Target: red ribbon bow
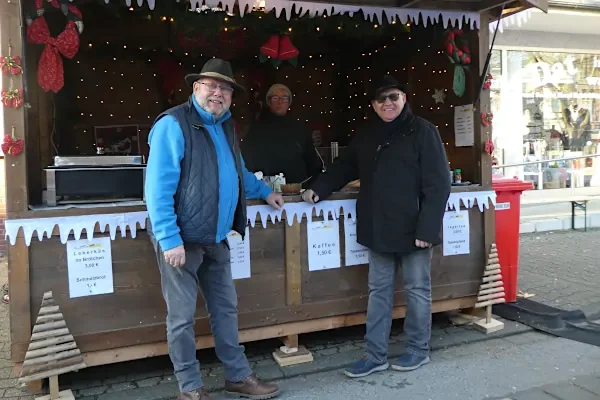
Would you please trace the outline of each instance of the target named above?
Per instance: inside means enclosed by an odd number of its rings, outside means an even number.
[[[77,27],[74,21],[69,21],[64,31],[59,34],[57,38],[52,38],[45,18],[41,17],[34,20],[28,28],[27,33],[27,38],[31,43],[38,44],[45,44],[45,47],[40,57],[37,76],[40,87],[46,92],[51,90],[56,94],[64,85],[64,69],[61,54],[69,59],[73,58],[78,51],[80,42]]]
[[[56,94],[64,85],[64,69],[61,54],[68,59],[72,59],[78,51],[80,43],[78,28],[76,22],[72,20],[68,21],[64,30],[55,38],[51,37],[49,28],[44,16],[42,15],[31,22],[27,29],[27,39],[30,43],[37,44],[44,44],[45,46],[40,57],[37,76],[40,87],[46,92],[51,90]],[[81,20],[82,15],[79,10],[71,4],[65,4],[66,8],[66,14],[70,13]],[[50,4],[56,8],[61,8],[61,4],[57,0],[52,0]],[[36,7],[43,10],[43,0],[36,0]]]

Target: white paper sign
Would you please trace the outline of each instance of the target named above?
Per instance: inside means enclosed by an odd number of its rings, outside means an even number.
[[[365,264],[369,264],[368,248],[358,243],[356,233],[356,219],[352,220],[346,217],[344,220],[345,246],[345,265],[349,266]]]
[[[111,245],[111,241],[110,237],[99,237],[88,241],[87,239],[75,240],[69,240],[66,245],[67,251],[67,260],[70,298],[112,293],[114,292],[112,262]]]
[[[339,220],[328,221],[310,222],[307,225],[308,254],[309,271],[313,271],[326,269],[341,268],[340,256]]]
[[[469,214],[469,210],[461,210],[459,211],[447,211],[444,216],[443,221],[443,255],[446,256],[464,254],[470,254],[470,235]]]
[[[509,210],[510,208],[510,202],[504,202],[502,203],[497,203],[495,209],[497,210],[495,211],[504,210]]]
[[[461,106],[455,106],[454,119],[455,143],[455,147],[463,147],[474,146],[474,114],[473,104]]]
[[[242,279],[251,277],[250,254],[250,241],[249,228],[246,226],[245,239],[242,241],[242,236],[238,233],[234,231],[231,232],[226,236],[230,247],[230,260],[233,279]]]

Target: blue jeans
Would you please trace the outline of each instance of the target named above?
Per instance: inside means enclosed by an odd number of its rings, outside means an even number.
[[[166,263],[160,246],[151,234],[151,240],[155,249],[160,270],[163,296],[167,307],[167,316],[166,320],[169,355],[174,367],[174,371],[181,392],[189,392],[203,387],[199,362],[196,357],[195,333],[194,329],[197,297],[200,288],[205,301],[210,320],[217,356],[224,365],[227,380],[234,382],[242,381],[253,373],[244,353],[244,347],[239,344],[237,310],[237,296],[232,277],[230,261],[230,249],[225,241],[212,246],[185,244],[186,262],[183,267],[176,268]]]
[[[406,351],[420,356],[428,356],[431,333],[431,279],[430,275],[431,267],[432,249],[421,249],[402,256],[392,253],[383,253],[369,252],[369,274],[368,278],[369,292],[365,339],[367,350],[367,356],[373,361],[379,364],[387,362],[388,345],[392,321],[392,313],[394,302],[394,289],[399,267],[402,266],[402,272],[406,302],[406,317],[404,323],[405,343]]]

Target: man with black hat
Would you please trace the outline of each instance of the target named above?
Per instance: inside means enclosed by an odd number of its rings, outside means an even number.
[[[451,188],[447,156],[439,133],[433,124],[412,114],[406,99],[406,88],[390,76],[386,76],[373,87],[371,105],[377,115],[358,129],[346,152],[328,168],[302,196],[309,204],[328,198],[332,192],[338,190],[352,180],[360,178],[360,191],[357,201],[357,241],[369,249],[369,295],[366,328],[366,354],[345,372],[348,377],[364,377],[374,372],[386,370],[389,366],[387,355],[394,303],[395,281],[399,268],[402,272],[407,313],[403,328],[406,335],[405,352],[392,365],[393,369],[401,371],[415,370],[429,361],[429,345],[431,334],[431,271],[432,247],[441,243],[442,222]]]
[[[190,74],[185,77],[186,83],[194,89],[187,102],[166,111],[158,116],[149,135],[150,154],[147,165],[145,191],[149,217],[148,232],[156,252],[161,276],[162,291],[167,307],[166,323],[169,353],[180,388],[179,400],[206,400],[211,399],[203,387],[196,351],[194,328],[198,287],[202,291],[209,317],[217,355],[224,365],[226,375],[225,390],[228,394],[255,399],[267,399],[279,395],[278,386],[261,382],[251,370],[238,337],[237,296],[232,277],[227,235],[232,229],[244,237],[247,223],[246,198],[260,198],[279,210],[283,204],[283,198],[247,170],[240,152],[229,109],[234,92],[243,92],[244,88],[235,82],[230,63],[216,58],[208,61],[199,74]]]

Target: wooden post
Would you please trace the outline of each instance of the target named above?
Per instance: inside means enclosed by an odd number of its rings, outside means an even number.
[[[476,112],[474,117],[475,123],[475,161],[478,166],[479,178],[482,188],[488,190],[492,190],[492,156],[485,152],[485,143],[488,138],[492,139],[492,127],[483,127],[480,116],[482,112],[491,112],[491,103],[490,90],[483,90],[479,97],[479,104],[475,105]],[[478,34],[479,40],[477,51],[478,53],[476,60],[478,64],[478,68],[473,70],[473,75],[477,75],[476,80],[476,90],[479,90],[479,78],[484,71],[485,63],[489,51],[490,39],[489,23],[491,22],[489,11],[480,14],[480,25]],[[483,227],[485,248],[489,249],[492,244],[496,242],[495,235],[495,208],[490,205],[490,208],[484,208],[483,213]],[[474,73],[476,71],[480,72],[477,74]]]
[[[22,384],[32,381],[39,381],[49,377],[50,395],[40,397],[36,400],[75,400],[71,390],[59,391],[58,375],[80,370],[87,367],[74,339],[70,333],[59,307],[54,301],[52,292],[46,292],[43,297],[42,304],[34,328],[18,382]]]
[[[14,246],[9,245],[7,249],[8,257],[8,274],[10,302],[9,306],[10,314],[11,360],[18,363],[23,360],[31,332],[29,265],[29,250],[24,241],[23,235],[19,233]],[[27,161],[27,143],[28,139],[25,131],[25,104],[18,108],[6,107],[0,104],[3,108],[4,118],[4,124],[0,126],[2,135],[11,132],[13,125],[15,129],[15,137],[25,139],[24,152],[17,156],[5,155],[6,212],[8,220],[14,215],[28,210]],[[23,56],[23,42],[21,8],[21,2],[17,0],[11,1],[0,1],[0,54],[7,55],[11,45],[13,56]],[[0,74],[3,88],[23,89],[23,75],[29,68],[24,64],[25,72],[17,75]],[[41,387],[40,382],[29,384],[31,391],[38,391]],[[26,92],[23,100],[28,101]]]
[[[302,304],[302,277],[301,254],[301,223],[294,220],[292,226],[289,226],[286,213],[286,220],[281,222],[285,224],[285,230],[286,294],[286,304],[290,306]],[[298,340],[298,334],[281,337],[284,345],[277,349],[272,353],[274,360],[281,366],[294,365],[313,361],[313,355],[303,346],[299,345]]]

